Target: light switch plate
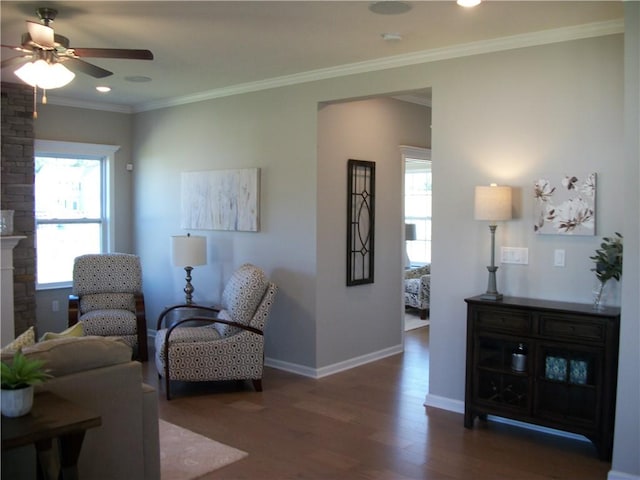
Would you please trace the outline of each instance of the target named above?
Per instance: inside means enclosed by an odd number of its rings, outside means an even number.
[[[506,264],[513,264],[528,265],[528,248],[510,247],[501,247],[501,263]]]

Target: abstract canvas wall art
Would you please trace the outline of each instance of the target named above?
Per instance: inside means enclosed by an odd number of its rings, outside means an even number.
[[[247,168],[242,169],[183,172],[181,176],[181,228],[197,230],[218,230],[255,232],[259,230],[260,168]]]
[[[596,172],[583,175],[567,175],[555,177],[547,176],[535,180],[533,192],[535,201],[534,212],[534,231],[539,234],[585,235],[590,236],[595,235],[596,206]]]

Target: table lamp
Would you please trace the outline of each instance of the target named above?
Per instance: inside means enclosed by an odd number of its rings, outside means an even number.
[[[172,253],[173,265],[183,267],[186,272],[185,301],[186,304],[191,304],[194,288],[191,283],[192,278],[191,273],[194,266],[204,265],[207,263],[206,244],[206,236],[192,236],[188,234],[185,236],[172,236]]]
[[[486,268],[489,272],[488,287],[486,293],[480,297],[489,300],[498,300],[502,299],[502,294],[498,293],[496,281],[496,272],[498,268],[495,264],[495,233],[497,226],[497,221],[502,221],[512,219],[512,204],[511,200],[512,196],[511,187],[492,184],[489,186],[475,186],[475,200],[474,217],[476,220],[489,221],[489,227],[491,234],[491,264]]]
[[[417,240],[416,229],[416,224],[411,224],[405,223],[405,242]],[[408,252],[408,244],[406,244],[405,255],[405,264],[406,268],[410,268],[411,264],[410,258]]]

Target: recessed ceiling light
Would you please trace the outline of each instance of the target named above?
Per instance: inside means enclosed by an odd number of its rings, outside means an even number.
[[[382,33],[381,35],[384,41],[400,41],[403,39],[402,38],[401,34],[397,33]]]
[[[150,82],[152,79],[150,77],[144,76],[127,76],[123,78],[127,81],[137,83],[141,83]]]
[[[97,86],[96,89],[98,92],[103,93],[107,93],[111,91],[111,87],[107,86]]]
[[[370,4],[369,9],[371,12],[382,15],[393,15],[400,14],[404,13],[408,11],[413,7],[407,3],[402,1],[394,0],[385,0],[381,1],[377,1]]]
[[[467,8],[475,7],[476,6],[480,4],[482,0],[456,0],[458,1],[456,3],[460,6]]]

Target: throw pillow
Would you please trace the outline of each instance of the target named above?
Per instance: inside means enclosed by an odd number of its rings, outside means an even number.
[[[12,354],[26,346],[35,345],[35,330],[33,326],[32,326],[7,345],[0,350],[1,354]]]
[[[75,337],[82,337],[84,334],[83,326],[82,323],[76,323],[76,324],[59,333],[49,332],[44,333],[38,341],[41,342],[60,338]]]

